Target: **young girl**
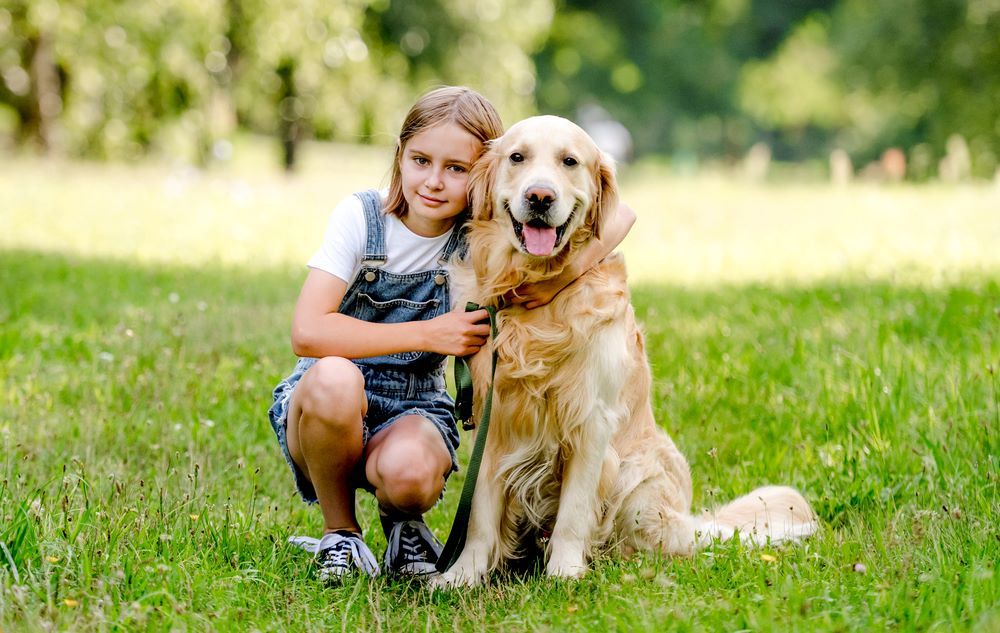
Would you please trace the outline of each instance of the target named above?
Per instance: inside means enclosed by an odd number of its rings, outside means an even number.
[[[464,245],[460,225],[466,217],[468,172],[486,142],[503,134],[502,122],[490,102],[469,88],[445,87],[427,93],[409,110],[398,139],[387,198],[372,189],[347,198],[333,210],[322,246],[308,262],[310,270],[297,300],[292,327],[292,347],[299,360],[292,374],[276,386],[269,417],[303,499],[320,504],[326,530],[315,548],[319,579],[332,582],[356,571],[375,576],[380,567],[364,542],[355,511],[355,489],[361,487],[375,493],[388,545],[381,567],[387,572],[419,577],[432,574],[441,546],[421,517],[441,496],[447,476],[457,468],[456,451],[459,441],[452,401],[445,389],[445,355],[470,355],[484,345],[489,334],[486,311],[451,311],[446,261]],[[565,286],[605,256],[622,240],[634,221],[632,210],[622,204],[603,243],[595,242],[572,263],[563,280],[519,288],[512,301],[531,307],[547,303]]]

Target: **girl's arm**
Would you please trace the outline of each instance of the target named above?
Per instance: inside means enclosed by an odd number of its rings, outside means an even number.
[[[310,357],[338,356],[345,358],[359,358],[414,351],[427,351],[450,355],[464,356],[476,352],[485,342],[490,332],[490,325],[477,323],[489,317],[485,310],[471,312],[453,311],[428,320],[388,324],[370,323],[336,312],[347,290],[347,283],[332,274],[315,268],[310,270],[298,298],[293,319],[291,337],[293,351],[297,356]]]
[[[547,304],[564,288],[601,261],[619,245],[628,233],[636,219],[635,212],[626,204],[620,202],[617,210],[606,226],[601,239],[592,241],[585,247],[569,262],[560,275],[547,281],[534,284],[524,284],[516,289],[508,299],[512,304],[520,304],[529,309]]]

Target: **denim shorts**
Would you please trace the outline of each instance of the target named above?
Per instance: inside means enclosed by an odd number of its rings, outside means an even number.
[[[415,374],[410,372],[373,368],[364,364],[354,363],[361,371],[365,381],[365,391],[368,401],[368,410],[363,422],[362,435],[364,447],[370,438],[385,429],[404,416],[418,415],[428,420],[438,429],[451,456],[452,466],[448,474],[458,469],[457,450],[460,440],[454,413],[454,402],[447,392],[443,368],[430,374]],[[311,503],[317,502],[316,492],[312,484],[291,458],[287,442],[287,414],[293,391],[301,377],[317,362],[316,358],[301,358],[290,375],[281,381],[273,390],[273,403],[268,412],[269,418],[282,452],[292,471],[297,489],[304,501]],[[363,470],[357,474],[356,486],[374,492],[373,488],[364,477]]]

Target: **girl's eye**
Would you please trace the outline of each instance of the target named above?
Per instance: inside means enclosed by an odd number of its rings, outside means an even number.
[[[414,156],[414,161],[419,165],[423,165],[428,164],[429,161],[425,158],[420,156],[416,156],[415,158]]]
[[[520,163],[524,161],[524,157],[521,153],[515,152],[510,155],[509,160],[514,163]]]
[[[563,164],[568,167],[572,167],[577,166],[578,162],[573,156],[568,156],[563,159]]]
[[[466,169],[462,166],[458,165],[453,165],[448,168],[456,173],[465,173]]]

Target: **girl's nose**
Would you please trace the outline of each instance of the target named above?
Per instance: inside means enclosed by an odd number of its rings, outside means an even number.
[[[443,181],[441,172],[438,170],[432,170],[428,176],[426,182],[427,188],[435,190],[443,188]]]

